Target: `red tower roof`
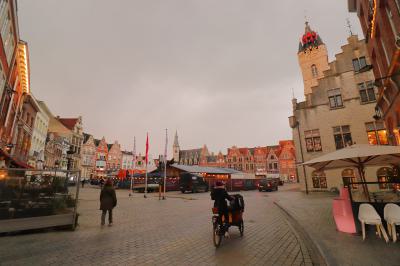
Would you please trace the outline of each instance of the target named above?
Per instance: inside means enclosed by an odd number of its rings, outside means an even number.
[[[59,121],[66,127],[71,130],[73,130],[75,126],[79,119],[77,118],[58,118]]]
[[[305,25],[305,32],[302,37],[299,44],[299,52],[306,52],[315,48],[318,49],[318,46],[322,44],[323,44],[323,42],[319,35],[314,31],[310,27],[308,22],[306,22]]]

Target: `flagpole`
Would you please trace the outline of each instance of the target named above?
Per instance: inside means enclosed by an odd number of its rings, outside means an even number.
[[[164,187],[163,200],[167,199],[166,198],[166,179],[167,163],[167,153],[168,137],[168,130],[166,129],[165,128],[166,132],[166,140],[165,144],[164,159],[164,183],[163,181]]]
[[[148,146],[149,148],[148,143],[148,134],[147,132],[146,145],[146,149],[145,166],[145,187],[144,198],[147,198],[147,181],[148,177],[147,173],[148,165]]]
[[[144,198],[147,198],[147,162],[146,160],[145,173],[145,191]]]
[[[130,182],[130,191],[129,195],[130,197],[132,193],[133,195],[133,178],[135,166],[135,161],[136,145],[136,139],[134,135],[134,139],[133,156],[133,167],[132,165],[133,170]],[[128,168],[128,172],[129,174],[129,170]]]

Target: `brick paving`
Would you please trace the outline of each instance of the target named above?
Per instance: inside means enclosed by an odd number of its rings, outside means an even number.
[[[281,192],[278,197],[273,199],[278,205],[282,207],[305,229],[308,234],[319,247],[330,265],[383,265],[387,266],[392,265],[400,265],[400,242],[394,243],[391,242],[387,244],[384,240],[377,237],[374,232],[374,227],[369,231],[365,242],[360,235],[354,235],[338,232],[332,214],[332,201],[335,195],[324,193],[311,193],[308,196],[301,192]]]
[[[153,195],[146,199],[139,193],[129,199],[127,191],[118,191],[118,205],[114,213],[114,226],[101,228],[98,201],[99,190],[95,188],[86,188],[81,191],[79,226],[75,231],[56,231],[0,237],[0,265],[312,265],[313,255],[309,244],[288,220],[287,215],[274,204],[272,200],[282,192],[262,193],[257,191],[241,192],[245,199],[246,207],[244,215],[245,225],[245,235],[241,238],[237,227],[230,228],[231,238],[223,240],[220,248],[216,249],[212,244],[211,211],[211,202],[208,193],[190,194],[181,195],[175,192],[168,193],[168,200],[160,201]]]

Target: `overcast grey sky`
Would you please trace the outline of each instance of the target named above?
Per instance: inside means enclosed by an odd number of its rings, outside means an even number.
[[[347,0],[145,0],[34,0],[18,0],[20,37],[29,43],[32,93],[38,98],[45,101],[54,114],[64,117],[83,116],[84,130],[99,138],[104,135],[109,142],[117,140],[127,149],[132,149],[134,134],[137,140],[137,150],[144,151],[146,130],[150,135],[151,154],[155,155],[163,151],[165,128],[169,129],[169,143],[173,143],[173,134],[177,128],[182,149],[194,148],[207,144],[210,151],[217,152],[233,145],[244,146],[274,145],[281,139],[291,139],[291,132],[287,118],[291,113],[292,87],[298,100],[303,100],[303,84],[297,60],[298,42],[304,31],[305,12],[312,28],[319,33],[328,48],[331,61],[349,36],[345,18],[350,17],[353,27],[353,32],[361,35],[358,19],[347,11]]]

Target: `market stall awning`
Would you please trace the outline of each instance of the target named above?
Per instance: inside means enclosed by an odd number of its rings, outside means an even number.
[[[18,160],[14,158],[9,154],[5,151],[1,149],[0,150],[0,155],[1,155],[8,159],[10,163],[9,163],[11,168],[21,168],[32,169],[33,167],[29,165],[28,164]]]
[[[238,174],[243,172],[228,168],[210,167],[206,167],[195,165],[185,165],[173,164],[170,166],[185,172],[192,173],[198,173],[217,174]]]

